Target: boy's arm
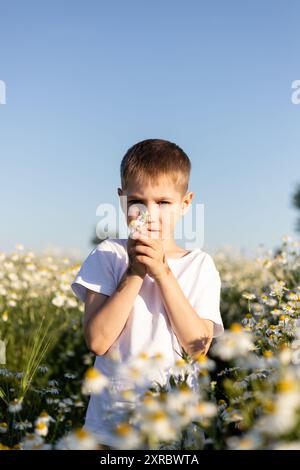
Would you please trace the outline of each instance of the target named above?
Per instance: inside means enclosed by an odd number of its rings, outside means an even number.
[[[122,331],[126,323],[135,300],[143,283],[143,277],[133,272],[130,267],[125,272],[115,292],[103,302],[101,307],[95,309],[92,302],[86,301],[84,324],[84,334],[88,348],[96,355],[104,355],[118,337]]]
[[[214,323],[210,320],[201,318],[189,302],[172,272],[167,263],[163,245],[161,239],[157,240],[142,234],[136,234],[135,239],[141,243],[137,243],[133,249],[135,259],[146,266],[147,273],[155,279],[160,289],[164,305],[170,321],[173,330],[182,346],[188,354],[195,357],[200,354],[207,354],[213,337],[213,331]]]
[[[207,354],[213,337],[213,321],[201,318],[193,308],[184,294],[177,280],[170,269],[166,269],[156,280],[161,292],[164,305],[166,310],[173,330],[182,346],[190,356],[195,357],[199,354]]]

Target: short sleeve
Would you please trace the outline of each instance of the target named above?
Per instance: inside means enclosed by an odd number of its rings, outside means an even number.
[[[87,289],[110,296],[115,291],[114,266],[114,261],[115,255],[111,248],[109,243],[104,240],[91,251],[81,266],[74,280],[71,285],[72,290],[77,297],[85,303],[87,293]]]
[[[199,277],[196,300],[193,306],[195,310],[201,318],[212,320],[214,323],[213,337],[217,337],[224,333],[224,327],[221,315],[220,308],[221,281],[219,272],[216,267],[212,257],[208,254],[206,254],[202,273]]]

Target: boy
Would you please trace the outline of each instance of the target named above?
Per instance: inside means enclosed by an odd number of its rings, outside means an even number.
[[[118,192],[128,225],[138,216],[139,211],[132,210],[144,206],[150,215],[144,233],[137,233],[128,239],[106,239],[94,248],[82,265],[72,285],[73,292],[86,303],[83,326],[87,346],[96,356],[95,367],[110,378],[110,392],[128,389],[134,383],[132,378],[117,375],[112,358],[118,357],[118,361],[124,365],[133,357],[141,353],[151,356],[160,353],[164,359],[162,367],[148,372],[149,378],[165,384],[166,376],[165,372],[180,357],[179,352],[182,348],[194,358],[199,354],[207,354],[213,337],[219,336],[224,330],[219,308],[221,281],[212,257],[198,247],[188,252],[177,245],[172,236],[178,219],[188,211],[194,193],[187,192],[191,166],[190,160],[180,147],[169,141],[158,139],[147,139],[132,146],[126,153],[121,163],[121,187]],[[104,419],[105,407],[109,408],[109,392],[104,390],[101,396],[91,396],[84,427],[99,434],[104,444],[110,444],[109,435],[104,432],[111,425]],[[123,205],[124,195],[127,203]]]

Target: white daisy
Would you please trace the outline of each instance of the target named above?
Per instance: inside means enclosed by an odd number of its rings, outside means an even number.
[[[85,394],[100,394],[103,390],[103,389],[109,385],[109,379],[96,368],[95,367],[91,367],[86,372],[84,377],[84,381],[82,387],[82,393]]]
[[[61,438],[56,444],[55,448],[58,450],[94,450],[98,449],[99,445],[98,446],[97,438],[94,434],[83,429],[80,428],[75,430],[67,435]]]

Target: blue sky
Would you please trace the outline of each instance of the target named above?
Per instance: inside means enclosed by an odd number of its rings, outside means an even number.
[[[211,253],[227,244],[248,253],[261,243],[270,248],[277,246],[283,234],[293,234],[297,212],[291,206],[291,195],[300,179],[299,147],[300,105],[291,104],[291,82],[300,78],[300,3],[296,1],[189,1],[159,0],[94,1],[17,1],[1,2],[0,54],[0,79],[6,82],[6,105],[0,105],[1,207],[0,251],[12,251],[17,241],[36,251],[58,246],[64,252],[77,252],[85,255],[92,249],[89,241],[97,222],[96,209],[101,202],[114,203],[118,208],[119,164],[130,145],[147,138],[163,138],[177,143],[188,155],[193,164],[189,190],[194,191],[194,203],[203,203],[205,208],[204,249]]]

